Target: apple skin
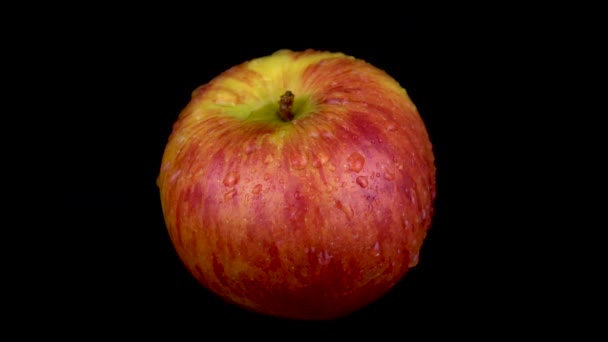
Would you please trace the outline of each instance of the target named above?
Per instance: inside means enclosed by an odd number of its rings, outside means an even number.
[[[169,236],[184,265],[202,285],[228,302],[261,314],[301,320],[328,320],[348,315],[380,298],[417,263],[422,243],[430,226],[436,189],[434,158],[431,143],[422,120],[405,90],[385,72],[363,61],[344,54],[310,50],[302,51],[280,50],[269,56],[251,60],[228,70],[193,92],[191,101],[180,114],[167,143],[157,183]],[[295,94],[294,119],[286,123],[277,116],[278,100],[287,89]]]

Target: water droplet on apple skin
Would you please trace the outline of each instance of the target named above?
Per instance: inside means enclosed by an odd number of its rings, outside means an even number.
[[[323,266],[328,265],[333,257],[329,252],[325,250],[318,253],[318,263]]]
[[[292,158],[291,163],[292,169],[301,170],[307,167],[308,161],[305,155],[301,154],[297,154]]]
[[[416,266],[418,264],[419,260],[419,253],[415,253],[410,260],[408,266],[409,267],[411,268]]]
[[[353,216],[353,210],[351,206],[347,204],[343,204],[340,200],[336,200],[334,203],[334,206],[339,209],[345,214],[346,218],[350,220]]]
[[[356,178],[356,183],[362,188],[366,188],[368,185],[368,180],[366,176],[360,176]]]
[[[237,184],[240,178],[240,174],[238,172],[232,171],[228,173],[227,173],[223,180],[223,184],[228,187],[229,187],[233,186]]]
[[[315,155],[313,162],[313,167],[318,168],[322,167],[329,159],[329,157],[326,153],[322,152],[319,152],[319,153]]]
[[[379,255],[380,257],[380,246],[379,241],[375,241],[377,242],[374,245],[373,250],[374,256],[378,257]]]
[[[361,171],[362,170],[365,163],[365,158],[361,154],[357,152],[353,152],[347,159],[347,163],[348,169],[352,171],[357,173]]]
[[[326,104],[337,105],[344,105],[348,103],[348,102],[346,99],[342,98],[330,98],[325,101]]]
[[[334,136],[332,132],[328,131],[323,131],[321,135],[322,135],[322,137],[326,139],[330,139],[334,138]]]
[[[270,164],[274,159],[272,155],[271,154],[267,154],[263,162],[265,163],[263,164]]]
[[[262,184],[257,184],[253,187],[252,192],[254,194],[259,194],[262,190]]]
[[[171,176],[169,180],[169,183],[172,184],[176,182],[178,178],[181,174],[181,170],[176,170]]]
[[[178,145],[182,145],[187,139],[186,138],[183,134],[177,134],[174,139]]]
[[[255,141],[248,141],[244,143],[244,151],[246,154],[250,154],[257,150],[258,150],[258,146],[256,145]]]
[[[391,170],[386,170],[384,173],[384,178],[390,181],[391,181],[395,179],[395,175],[394,172],[390,171]]]
[[[237,190],[235,189],[231,189],[231,190],[225,193],[224,195],[224,199],[227,201],[231,199],[236,196],[237,192]]]

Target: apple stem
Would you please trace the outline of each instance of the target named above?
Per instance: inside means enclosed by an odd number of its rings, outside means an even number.
[[[294,99],[294,95],[291,91],[287,90],[280,98],[279,105],[279,114],[280,118],[284,121],[291,121],[294,117],[292,110]]]

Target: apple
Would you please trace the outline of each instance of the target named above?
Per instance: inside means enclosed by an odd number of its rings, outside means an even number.
[[[191,100],[181,112],[168,139],[157,180],[163,213],[170,239],[184,265],[203,286],[230,303],[261,314],[300,320],[327,320],[346,316],[379,299],[418,263],[420,249],[431,223],[436,187],[434,157],[431,142],[419,113],[404,89],[384,71],[360,59],[337,52],[280,50],[270,55],[250,60],[230,69],[193,91]]]

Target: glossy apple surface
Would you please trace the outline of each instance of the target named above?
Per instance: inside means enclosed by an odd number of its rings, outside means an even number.
[[[352,313],[382,296],[417,263],[420,249],[431,222],[435,192],[435,169],[432,147],[423,122],[405,90],[385,72],[359,59],[339,53],[282,50],[268,56],[251,60],[228,70],[193,92],[191,101],[180,114],[167,143],[158,180],[163,212],[170,237],[183,263],[202,285],[229,302],[259,313],[295,319],[332,319]],[[281,105],[289,105],[293,119],[281,116]],[[279,102],[288,90],[293,93],[293,103]]]

